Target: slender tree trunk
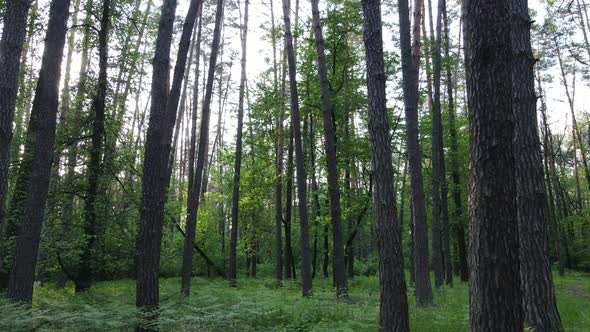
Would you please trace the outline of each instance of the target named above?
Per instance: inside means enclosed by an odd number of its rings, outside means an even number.
[[[216,8],[215,24],[209,62],[209,66],[201,116],[201,123],[199,137],[199,144],[197,160],[193,182],[193,191],[198,194],[201,193],[201,186],[204,181],[203,171],[205,167],[205,161],[207,157],[210,116],[212,93],[213,95],[213,84],[215,77],[215,71],[221,38],[221,27],[223,18],[224,6],[224,0],[218,0]],[[199,204],[200,203],[199,194],[197,197],[190,202],[186,225],[186,235],[184,245],[181,285],[182,294],[187,297],[190,293],[190,285],[192,268],[193,252],[192,248],[194,244]]]
[[[375,222],[377,227],[377,236],[379,255],[380,294],[380,320],[379,327],[380,331],[409,331],[408,307],[404,274],[400,225],[396,219],[396,211],[393,196],[393,175],[389,129],[387,118],[385,83],[386,79],[384,62],[380,0],[362,0],[364,27],[364,39],[367,70],[367,84],[369,113],[369,120],[368,127],[370,136],[372,155],[372,170],[375,180],[375,192],[373,197]],[[407,18],[407,1],[406,3],[406,20]]]
[[[287,279],[296,278],[295,264],[293,256],[291,240],[291,223],[292,219],[291,215],[293,198],[292,190],[293,184],[293,176],[294,170],[293,161],[294,157],[293,140],[293,135],[292,130],[289,130],[288,156],[287,161],[286,178],[286,191],[285,195],[286,199],[284,229],[285,227],[285,276]]]
[[[454,220],[454,233],[457,249],[458,262],[461,282],[468,282],[467,248],[465,241],[465,230],[461,194],[461,185],[458,156],[459,152],[457,137],[456,122],[456,111],[454,102],[453,87],[454,83],[451,71],[451,65],[447,65],[446,69],[449,123],[450,145],[450,156],[452,188],[452,193],[454,206],[454,210],[452,216]],[[450,43],[447,12],[445,7],[443,13],[445,36],[445,58],[450,59],[449,53]]]
[[[432,291],[428,267],[428,237],[427,230],[426,205],[423,186],[421,149],[419,143],[418,114],[418,79],[419,57],[419,42],[420,38],[419,25],[421,14],[415,14],[415,19],[413,57],[412,56],[412,47],[410,39],[410,29],[408,0],[398,0],[398,7],[400,27],[400,39],[403,81],[404,104],[406,119],[406,129],[407,149],[410,173],[412,201],[414,211],[415,253],[416,301],[419,306],[427,306],[432,304]],[[413,9],[419,12],[421,7],[419,3]]]
[[[85,196],[85,218],[84,231],[86,240],[78,271],[78,279],[76,283],[76,293],[90,288],[96,276],[96,258],[98,249],[97,245],[99,230],[96,202],[99,186],[99,181],[102,171],[102,165],[101,160],[105,130],[105,104],[108,85],[107,78],[108,52],[108,44],[110,17],[110,0],[104,0],[103,5],[101,23],[99,34],[99,72],[96,95],[94,96],[91,108],[91,114],[94,116],[93,121],[93,131],[90,149],[90,158],[88,166],[88,184]]]
[[[18,204],[22,207],[19,232],[16,241],[16,247],[13,267],[10,273],[7,297],[13,301],[20,301],[31,302],[33,293],[33,284],[37,257],[52,164],[55,139],[61,66],[67,30],[70,0],[53,0],[51,4],[48,23],[43,56],[30,119],[26,137],[25,151],[19,171],[18,180],[26,191],[22,203]]]
[[[324,41],[320,20],[319,6],[318,5],[319,0],[311,0],[312,9],[313,25],[317,55],[318,59],[318,72],[321,90],[321,104],[323,119],[324,137],[328,174],[328,184],[330,199],[330,212],[332,225],[333,257],[334,278],[336,289],[336,293],[338,297],[347,295],[347,285],[344,256],[344,249],[341,210],[340,202],[339,177],[337,163],[336,140],[336,134],[332,117],[332,107],[330,99],[330,87],[327,74]]]
[[[279,96],[278,79],[277,46],[277,42],[275,24],[273,0],[270,0],[271,20],[271,25],[272,31],[271,36],[273,52],[273,73],[274,77],[273,86],[275,96],[279,98],[279,106],[278,104],[279,113],[276,122],[277,133],[276,154],[275,189],[275,234],[274,253],[275,277],[277,280],[277,285],[279,288],[282,284],[283,275],[282,242],[282,222],[283,217],[282,212],[282,192],[283,170],[283,134],[284,112],[284,90],[285,86],[284,81],[284,62],[282,63],[283,73],[283,77],[280,98]]]
[[[299,103],[299,98],[297,88],[295,55],[293,45],[293,38],[291,30],[291,24],[289,2],[288,0],[283,0],[283,17],[284,23],[285,41],[287,52],[289,79],[290,87],[291,116],[296,162],[298,202],[299,208],[300,230],[300,248],[301,262],[302,290],[303,296],[311,295],[312,290],[311,261],[311,255],[309,245],[309,235],[306,184],[306,174],[304,164],[304,157],[301,132],[300,124]]]
[[[512,56],[511,33],[511,0],[502,0],[491,2],[483,0],[468,0],[464,5],[466,58],[465,56],[470,130],[470,257],[470,321],[471,331],[523,331],[518,254],[518,234],[516,204],[515,156],[513,147],[514,133],[514,121],[512,105],[512,89],[511,64]]]
[[[6,10],[4,18],[2,36],[0,42],[0,145],[0,250],[2,250],[2,242],[5,217],[4,212],[6,197],[8,190],[8,174],[10,162],[10,149],[13,132],[12,127],[16,104],[18,80],[21,64],[21,56],[26,35],[26,30],[28,13],[31,2],[30,0],[12,0],[6,2]]]
[[[534,67],[535,61],[531,47],[530,29],[532,22],[528,13],[528,0],[512,1],[512,19],[511,30],[512,52],[512,85],[514,128],[514,146],[517,208],[521,290],[523,295],[523,307],[526,324],[535,331],[563,331],[555,297],[547,240],[547,201],[537,117],[536,97],[534,85]]]
[[[242,152],[242,137],[243,129],[244,103],[246,76],[247,44],[248,20],[248,14],[249,0],[245,0],[244,9],[244,20],[241,29],[241,44],[242,48],[241,69],[241,73],[239,90],[238,111],[238,122],[236,140],[236,152],[234,170],[234,177],[232,198],[231,221],[230,252],[228,275],[230,287],[236,287],[236,262],[237,254],[239,199],[239,188]],[[279,280],[282,278],[276,278]]]
[[[434,69],[433,74],[433,84],[434,88],[433,101],[431,110],[432,114],[432,137],[431,152],[432,176],[432,263],[435,281],[435,287],[438,288],[443,284],[444,274],[444,267],[441,236],[441,214],[442,210],[441,201],[440,182],[445,179],[441,167],[445,155],[441,156],[442,144],[441,103],[440,91],[441,69],[440,40],[441,12],[440,3],[445,0],[439,0],[439,7],[437,11],[436,23],[436,36],[434,36],[433,29],[433,20],[431,0],[429,0],[428,5],[430,14],[431,34],[434,44],[432,48],[432,54],[428,54],[424,57],[432,56]]]
[[[140,213],[140,225],[138,237],[136,243],[137,278],[136,285],[136,306],[149,312],[148,321],[157,318],[157,310],[159,303],[159,277],[160,253],[164,212],[164,200],[166,189],[167,161],[170,142],[166,142],[166,108],[169,92],[168,84],[170,73],[170,52],[176,8],[176,0],[165,0],[162,5],[154,56],[152,77],[150,115],[148,129],[146,134],[142,182],[142,197]],[[138,326],[137,331],[150,330],[146,327]]]

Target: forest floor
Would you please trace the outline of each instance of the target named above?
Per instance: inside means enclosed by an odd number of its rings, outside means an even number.
[[[237,289],[228,289],[226,280],[195,277],[192,284],[192,294],[188,300],[181,299],[179,293],[180,285],[179,278],[161,279],[161,306],[160,325],[163,331],[376,331],[379,311],[379,286],[377,277],[356,277],[350,281],[349,300],[336,299],[329,280],[321,277],[314,279],[314,296],[302,299],[298,283],[288,282],[280,289],[274,289],[274,280],[269,278],[254,279],[243,277]],[[53,286],[36,287],[33,308],[29,309],[12,305],[2,298],[0,302],[0,331],[130,331],[138,321],[134,305],[135,283],[131,280],[101,282],[85,294],[75,295],[72,287],[57,291]],[[434,291],[434,306],[427,308],[415,308],[412,288],[409,293],[411,331],[468,331],[468,290],[466,284],[456,282],[453,288],[444,287]],[[562,278],[554,276],[561,319],[566,331],[590,331],[590,274],[571,272]]]

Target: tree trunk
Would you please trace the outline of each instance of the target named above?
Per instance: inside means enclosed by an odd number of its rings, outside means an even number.
[[[247,43],[248,21],[248,14],[249,0],[245,0],[244,9],[244,20],[241,29],[241,44],[242,48],[241,69],[241,73],[239,90],[238,111],[238,120],[236,140],[236,152],[234,170],[234,175],[232,199],[231,220],[230,251],[228,276],[230,287],[236,287],[236,264],[237,252],[239,204],[239,188],[242,153],[242,136],[243,130],[244,102],[246,78]],[[279,280],[282,278],[276,278]],[[278,236],[280,237],[280,232]]]
[[[408,308],[404,273],[402,248],[400,227],[396,219],[396,211],[393,196],[393,175],[389,128],[387,118],[385,83],[386,79],[384,63],[380,1],[376,0],[362,0],[364,37],[367,72],[367,84],[369,112],[369,120],[368,127],[371,141],[372,161],[372,172],[374,176],[375,190],[373,198],[375,223],[377,227],[377,235],[379,255],[380,293],[380,320],[379,327],[380,331],[409,331]]]
[[[277,46],[273,0],[270,0],[271,22],[272,31],[271,36],[273,52],[273,76],[274,74],[273,90],[275,95],[279,101],[279,114],[276,121],[277,134],[276,153],[275,192],[275,235],[274,254],[275,276],[279,288],[282,284],[283,275],[282,242],[282,225],[283,221],[282,208],[282,192],[283,170],[283,136],[285,81],[284,60],[282,63],[283,72],[280,96],[279,97],[278,79]]]
[[[531,47],[530,28],[532,22],[528,13],[528,0],[512,1],[511,13],[512,20],[511,29],[512,53],[512,85],[514,128],[514,146],[517,208],[521,290],[523,295],[523,304],[524,316],[527,326],[535,331],[563,331],[555,297],[547,240],[547,200],[540,143],[538,129],[536,99],[533,70],[535,62]]]
[[[483,0],[468,0],[464,5],[466,58],[465,56],[470,130],[470,257],[470,321],[471,331],[523,331],[518,254],[518,237],[516,196],[515,161],[513,145],[514,135],[514,119],[512,110],[511,45],[511,5],[509,0],[503,0],[491,2]]]
[[[149,312],[148,320],[156,319],[157,315],[156,311],[159,304],[159,280],[160,254],[166,186],[167,163],[169,144],[165,139],[166,123],[167,118],[166,109],[169,91],[168,85],[170,73],[170,52],[177,0],[165,0],[162,5],[154,56],[152,77],[150,115],[148,130],[146,134],[142,182],[142,197],[140,213],[140,226],[136,244],[137,277],[136,286],[136,306]],[[137,330],[150,330],[146,327],[138,327]]]
[[[285,214],[284,226],[285,230],[285,275],[286,279],[296,278],[295,264],[293,256],[291,240],[291,223],[292,219],[291,215],[293,196],[292,192],[294,167],[293,164],[294,155],[292,130],[289,130],[288,156],[287,160],[286,179],[287,177],[286,186],[286,191],[285,195],[286,199]]]
[[[192,267],[193,253],[192,248],[194,243],[201,189],[202,183],[204,179],[203,172],[207,156],[211,103],[213,91],[213,84],[215,77],[215,70],[221,37],[221,27],[223,18],[224,4],[224,0],[218,0],[216,8],[215,24],[209,62],[209,66],[201,116],[201,123],[199,137],[199,144],[197,160],[193,182],[193,191],[197,196],[189,202],[188,212],[186,224],[186,236],[184,244],[181,285],[181,291],[184,296],[190,295],[190,286]]]
[[[20,166],[18,181],[26,191],[21,205],[22,209],[19,234],[16,240],[16,247],[13,267],[10,273],[7,297],[13,301],[20,301],[31,302],[33,293],[33,283],[45,206],[49,184],[55,139],[59,88],[62,60],[67,30],[67,24],[70,4],[70,0],[54,0],[51,4],[43,56],[27,133],[24,156]]]
[[[309,235],[306,186],[306,175],[304,163],[304,157],[300,124],[299,103],[299,98],[297,88],[295,55],[293,45],[293,38],[291,30],[291,24],[289,2],[288,0],[283,0],[283,15],[284,23],[285,41],[287,52],[289,78],[291,99],[290,97],[292,127],[296,161],[298,202],[299,207],[300,229],[300,250],[301,260],[302,290],[303,296],[311,295],[312,290],[311,261],[311,256],[309,244]]]
[[[347,296],[347,283],[344,258],[344,249],[340,200],[339,180],[339,176],[337,164],[336,139],[336,134],[332,117],[332,107],[330,97],[330,87],[327,74],[324,41],[320,20],[320,15],[318,5],[319,0],[311,0],[312,9],[313,25],[318,62],[318,70],[321,92],[321,105],[323,118],[324,138],[328,175],[328,184],[330,199],[330,213],[332,226],[333,256],[333,272],[337,297],[343,296]]]
[[[461,282],[468,282],[468,277],[467,250],[465,240],[465,230],[461,194],[461,185],[458,156],[459,152],[458,146],[456,124],[456,112],[453,94],[453,88],[454,82],[452,78],[450,63],[446,68],[449,121],[451,178],[452,182],[452,193],[454,205],[453,220],[454,218],[454,233],[457,249],[457,256]],[[443,13],[445,36],[445,58],[450,59],[449,53],[450,43],[447,12],[445,7]]]
[[[97,240],[100,228],[97,219],[97,213],[96,200],[98,192],[99,183],[99,179],[102,173],[102,165],[101,160],[105,130],[105,104],[108,85],[107,78],[108,52],[108,47],[110,8],[110,0],[104,0],[99,35],[99,72],[96,95],[94,96],[91,108],[91,114],[94,116],[93,121],[93,131],[90,149],[90,158],[88,166],[88,183],[85,196],[85,216],[84,233],[86,239],[78,270],[78,276],[76,284],[76,293],[90,288],[96,276],[96,259],[98,249]]]
[[[21,63],[21,56],[26,35],[26,30],[28,13],[31,2],[30,0],[13,0],[6,3],[6,10],[4,18],[2,36],[0,42],[0,85],[0,250],[2,250],[2,244],[4,223],[5,219],[4,212],[6,197],[8,189],[8,174],[10,162],[10,147],[13,134],[12,130],[14,114],[16,106],[18,79]]]
[[[432,302],[432,291],[428,267],[428,243],[426,208],[424,193],[422,173],[422,162],[421,149],[419,143],[418,114],[418,81],[420,28],[414,28],[414,54],[412,58],[412,46],[410,40],[410,29],[408,0],[398,0],[398,7],[400,27],[400,39],[403,81],[404,104],[406,119],[406,129],[407,149],[410,173],[410,181],[414,214],[415,246],[415,255],[416,301],[419,306],[429,306]],[[420,15],[416,13],[414,25],[419,24]],[[413,10],[420,11],[419,4]]]

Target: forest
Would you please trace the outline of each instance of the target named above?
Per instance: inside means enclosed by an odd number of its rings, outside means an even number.
[[[105,0],[0,0],[0,331],[358,331],[590,331],[590,4],[582,0]]]

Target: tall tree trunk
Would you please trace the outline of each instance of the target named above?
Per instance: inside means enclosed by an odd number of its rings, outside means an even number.
[[[559,190],[557,176],[555,173],[555,164],[553,156],[552,146],[553,142],[551,138],[551,132],[548,125],[546,111],[547,113],[547,107],[545,101],[545,95],[540,77],[538,69],[536,77],[541,101],[541,107],[543,135],[543,148],[545,167],[545,173],[547,184],[547,190],[549,195],[550,211],[550,215],[549,219],[550,223],[553,243],[557,254],[559,275],[563,277],[564,273],[563,247],[559,238],[559,231],[557,223],[558,218],[564,217],[562,204],[559,198]],[[555,192],[555,198],[553,195]]]
[[[369,112],[369,120],[368,127],[371,141],[372,161],[372,172],[374,176],[375,190],[373,200],[379,255],[380,295],[380,320],[379,327],[380,331],[409,331],[408,309],[405,280],[403,266],[403,258],[400,226],[397,221],[395,205],[393,197],[393,175],[389,127],[387,117],[385,83],[386,79],[384,62],[380,0],[362,0],[364,37],[367,72],[367,84]],[[406,3],[406,20],[407,18],[407,1]]]
[[[201,189],[202,182],[204,181],[203,171],[205,167],[205,161],[207,157],[209,129],[211,102],[213,91],[213,84],[215,77],[215,71],[220,43],[221,37],[221,27],[223,18],[224,4],[224,0],[217,0],[215,22],[207,78],[201,116],[201,123],[199,137],[199,143],[197,161],[193,182],[193,191],[198,195],[194,199],[190,201],[189,210],[186,223],[186,235],[184,245],[181,284],[181,291],[184,296],[190,295],[190,285],[192,268],[193,248],[195,237],[196,228]]]
[[[514,127],[514,146],[517,208],[521,290],[523,295],[523,304],[524,316],[527,326],[535,331],[563,331],[555,297],[547,240],[547,201],[537,117],[536,97],[534,83],[534,68],[535,60],[531,47],[530,29],[532,22],[528,13],[528,0],[512,1],[512,17],[511,32],[512,50],[512,87]]]
[[[470,130],[470,257],[470,321],[471,331],[523,331],[518,253],[518,237],[516,196],[515,161],[513,144],[514,136],[514,119],[512,109],[512,88],[511,65],[512,56],[511,37],[511,0],[502,0],[491,2],[483,0],[467,0],[464,5],[465,31],[465,56]]]
[[[242,138],[243,128],[244,106],[246,75],[247,45],[248,19],[249,0],[245,0],[244,9],[244,20],[241,29],[241,44],[242,48],[241,69],[241,73],[239,90],[238,111],[238,121],[236,139],[236,152],[234,170],[231,217],[230,253],[229,262],[228,276],[230,287],[236,287],[236,262],[237,254],[239,199],[240,195],[239,190],[242,153]]]
[[[168,85],[170,73],[170,52],[176,8],[176,0],[165,0],[162,5],[154,56],[152,77],[150,115],[148,129],[146,134],[142,182],[142,197],[140,213],[140,226],[136,244],[137,279],[136,284],[136,306],[148,311],[153,311],[147,318],[151,320],[157,317],[156,311],[159,304],[159,276],[160,254],[166,188],[167,162],[169,147],[165,134],[167,117],[166,108],[169,91]],[[139,326],[137,330],[149,330],[148,328]]]
[[[410,29],[408,0],[398,0],[398,6],[400,29],[400,41],[402,65],[404,101],[406,120],[406,131],[407,149],[410,173],[410,179],[414,217],[415,245],[415,255],[416,301],[419,306],[429,306],[432,302],[432,291],[428,267],[428,243],[426,208],[423,185],[421,149],[419,143],[418,114],[418,79],[419,57],[419,42],[420,38],[419,25],[421,14],[415,14],[415,25],[418,24],[418,28],[414,27],[414,54],[412,58],[412,47],[410,39]],[[415,7],[414,11],[421,11],[419,2]]]
[[[21,56],[26,35],[26,30],[28,13],[31,2],[30,0],[14,0],[6,2],[6,10],[4,18],[2,36],[0,42],[0,131],[0,250],[2,250],[2,244],[4,223],[5,219],[4,212],[6,197],[8,189],[8,174],[10,162],[10,149],[13,132],[13,121],[16,104],[17,94],[18,79],[21,63]]]
[[[20,228],[16,241],[16,247],[13,267],[10,273],[7,297],[13,301],[20,301],[31,302],[33,293],[33,282],[46,201],[53,158],[53,151],[55,140],[61,66],[67,30],[70,0],[53,0],[51,4],[43,55],[33,106],[26,137],[25,152],[21,164],[17,181],[26,189],[22,203],[17,204],[23,207],[20,222]]]
[[[434,88],[432,108],[432,137],[431,152],[432,176],[432,263],[435,281],[435,287],[438,288],[443,284],[444,274],[444,267],[441,236],[441,211],[442,213],[440,184],[442,179],[444,182],[444,174],[441,169],[443,161],[444,155],[441,156],[442,146],[441,101],[440,93],[441,65],[440,43],[441,37],[440,30],[441,24],[441,4],[443,0],[439,0],[439,7],[437,11],[436,23],[436,37],[432,31],[431,34],[434,44],[432,48],[432,54],[428,54],[424,57],[432,56],[434,69],[433,74],[433,84]],[[428,4],[430,16],[431,31],[433,24],[433,20],[431,0],[429,0]]]
[[[283,14],[285,38],[287,54],[290,90],[291,118],[295,152],[297,177],[297,185],[300,226],[300,248],[301,262],[302,290],[303,296],[311,295],[312,289],[311,262],[311,256],[309,244],[309,235],[306,184],[306,175],[304,163],[304,157],[300,124],[299,103],[299,98],[297,89],[296,70],[295,58],[291,28],[290,9],[288,0],[283,0]]]
[[[451,71],[451,66],[449,63],[446,68],[446,78],[448,102],[449,129],[450,139],[450,156],[452,188],[452,192],[454,207],[453,215],[454,223],[454,233],[457,249],[458,263],[461,282],[468,282],[467,248],[465,241],[465,230],[461,194],[461,185],[458,156],[459,152],[457,137],[456,122],[456,111],[454,102],[453,87],[454,83]],[[450,59],[449,50],[451,46],[450,42],[447,11],[445,6],[443,13],[445,36],[445,58]]]
[[[293,161],[294,157],[293,140],[293,134],[292,130],[289,130],[288,155],[287,159],[286,180],[286,191],[285,195],[286,199],[284,229],[285,227],[285,276],[287,279],[296,278],[295,264],[292,250],[291,233],[291,223],[292,219],[291,215],[293,198],[292,188],[293,186],[294,168]]]
[[[284,60],[282,64],[283,71],[280,98],[279,95],[278,78],[277,45],[277,36],[275,24],[273,0],[270,0],[271,22],[271,29],[272,27],[271,37],[273,52],[273,76],[274,74],[273,89],[275,97],[280,101],[278,106],[279,112],[276,122],[277,133],[276,154],[275,189],[275,234],[274,253],[275,277],[277,280],[277,286],[281,287],[283,278],[282,239],[282,225],[283,221],[282,208],[283,155],[283,135],[284,111],[285,79]]]
[[[328,186],[330,198],[330,211],[332,227],[333,255],[333,272],[336,289],[336,294],[338,297],[347,295],[347,283],[344,256],[344,249],[341,210],[340,202],[339,177],[337,163],[336,140],[336,134],[332,117],[332,109],[330,97],[330,87],[327,74],[325,52],[324,40],[321,27],[318,0],[311,0],[312,9],[313,25],[318,62],[318,70],[321,92],[321,105],[323,118],[324,136],[328,175]]]
[[[199,65],[200,61],[201,45],[203,19],[202,6],[202,2],[201,4],[201,8],[199,12],[199,20],[196,44],[196,52],[195,59],[196,57],[194,84],[193,89],[193,105],[192,103],[193,112],[191,118],[191,129],[189,149],[188,172],[188,188],[186,218],[186,223],[187,225],[191,217],[197,215],[194,211],[195,204],[199,197],[199,192],[195,187],[194,180],[195,182],[195,165],[196,143],[198,110],[199,102],[199,82],[200,70]]]
[[[90,158],[88,166],[88,182],[85,197],[85,214],[84,233],[86,239],[78,270],[78,276],[76,284],[76,293],[90,288],[96,276],[96,258],[98,249],[97,245],[99,230],[96,202],[99,185],[99,180],[102,173],[102,165],[101,160],[105,130],[105,104],[108,85],[107,78],[109,22],[110,14],[110,0],[104,0],[99,35],[99,72],[96,95],[94,96],[91,108],[91,114],[94,116],[93,121],[93,131],[90,149]]]

